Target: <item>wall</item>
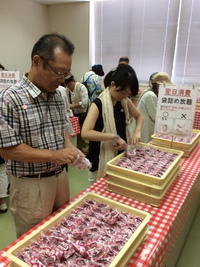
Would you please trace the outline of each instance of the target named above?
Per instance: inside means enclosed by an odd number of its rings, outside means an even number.
[[[82,73],[88,70],[89,51],[88,47],[89,4],[88,2],[78,3],[59,4],[48,6],[25,0],[0,0],[0,34],[1,38],[0,55],[0,63],[9,70],[20,70],[20,78],[25,72],[29,71],[31,64],[31,51],[35,43],[43,34],[54,31],[62,33],[68,36],[74,43],[76,48],[73,59],[72,72],[79,81]]]
[[[0,34],[1,38],[0,55],[0,61],[2,65],[6,68],[10,70],[15,70],[15,69],[20,71],[20,77],[25,72],[29,71],[31,64],[31,52],[33,45],[40,36],[49,31],[49,27],[47,17],[47,7],[43,5],[34,3],[30,1],[22,0],[0,0]]]
[[[82,74],[87,71],[92,66],[89,66],[89,2],[81,2],[79,3],[70,3],[66,4],[52,5],[48,6],[48,14],[50,30],[53,31],[58,31],[64,34],[71,39],[75,46],[75,51],[73,57],[72,69],[71,71],[77,80],[80,81]]]

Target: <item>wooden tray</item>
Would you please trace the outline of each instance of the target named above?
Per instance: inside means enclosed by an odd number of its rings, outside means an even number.
[[[196,135],[191,141],[190,143],[179,142],[175,141],[172,142],[172,140],[162,138],[157,136],[156,134],[152,135],[152,144],[155,145],[163,147],[165,147],[173,149],[180,150],[184,152],[183,156],[188,157],[190,154],[198,144],[199,142],[200,135],[200,131],[198,130],[193,129],[192,132],[193,133],[197,134]]]
[[[167,187],[175,180],[179,173],[180,169],[179,165],[175,168],[174,168],[170,175],[169,179],[166,179],[166,182],[161,186],[156,185],[152,184],[150,185],[142,182],[136,181],[132,179],[123,177],[123,176],[113,174],[113,173],[108,171],[107,173],[108,175],[108,179],[105,181],[109,184],[110,183],[112,183],[119,186],[123,186],[128,188],[132,190],[135,190],[139,192],[144,193],[158,197],[162,197],[164,192],[165,192]]]
[[[130,198],[135,199],[140,201],[151,205],[156,207],[160,206],[161,202],[162,202],[163,198],[170,187],[174,181],[177,175],[178,175],[178,170],[175,174],[174,178],[169,181],[163,189],[161,193],[157,196],[152,194],[147,194],[147,193],[135,190],[132,188],[125,186],[120,185],[112,182],[108,181],[107,190]]]
[[[181,160],[182,155],[183,157],[183,152],[178,150],[169,149],[169,148],[155,146],[150,144],[146,144],[140,143],[140,146],[144,146],[152,148],[154,148],[157,150],[173,153],[177,154],[177,158],[175,160],[160,178],[152,175],[145,174],[141,172],[135,171],[125,168],[120,167],[115,165],[119,160],[121,158],[125,156],[125,152],[122,153],[117,156],[111,160],[106,163],[108,167],[106,172],[108,176],[111,171],[113,176],[119,176],[119,175],[124,178],[128,178],[134,181],[140,182],[145,184],[158,186],[162,187],[163,186],[169,181],[171,177],[171,173],[180,166]]]
[[[26,263],[25,263],[16,256],[21,250],[31,244],[35,240],[40,237],[40,235],[46,231],[51,228],[69,214],[77,207],[84,203],[86,199],[97,201],[111,206],[121,211],[123,211],[131,215],[137,216],[143,219],[142,223],[139,226],[130,238],[126,243],[118,254],[110,264],[109,267],[118,267],[125,266],[128,261],[134,252],[143,240],[145,238],[148,228],[148,224],[147,224],[150,219],[151,215],[148,213],[134,208],[118,202],[112,200],[94,193],[86,193],[81,197],[66,208],[60,212],[60,213],[53,217],[47,222],[20,241],[8,250],[6,254],[9,259],[10,259],[12,263],[12,267],[31,267]]]

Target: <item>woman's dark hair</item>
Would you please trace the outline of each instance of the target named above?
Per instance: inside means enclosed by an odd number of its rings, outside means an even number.
[[[32,60],[35,55],[39,55],[45,58],[47,61],[56,59],[54,54],[55,48],[60,47],[66,54],[71,55],[73,54],[75,48],[74,45],[68,38],[61,34],[57,33],[51,33],[49,34],[43,35],[35,44],[32,51],[31,56],[31,58]]]
[[[154,83],[152,85],[152,90],[153,92],[157,92],[157,85],[158,84]]]
[[[112,81],[116,82],[115,83],[115,86],[120,88],[116,91],[122,91],[130,87],[131,93],[132,96],[136,96],[138,94],[139,88],[139,84],[135,70],[129,65],[128,65],[122,64],[124,65],[120,65],[116,68],[107,73],[107,74],[104,79],[104,84],[105,88],[110,86]]]
[[[0,65],[0,69],[5,70],[6,70],[4,66],[1,64]]]
[[[158,93],[157,90],[157,84],[152,82],[152,81],[154,77],[158,72],[155,72],[151,74],[149,78],[149,85],[154,93],[157,94]]]
[[[74,81],[74,76],[73,75],[68,78],[65,78],[64,83],[66,85],[73,81]]]

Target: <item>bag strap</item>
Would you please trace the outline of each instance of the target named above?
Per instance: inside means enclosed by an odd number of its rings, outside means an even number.
[[[72,104],[71,95],[71,91],[69,89],[69,100],[70,104]]]
[[[96,88],[94,88],[94,89],[90,94],[88,89],[88,94],[89,98],[92,96],[95,91]],[[90,74],[84,82],[87,83],[87,79],[88,80],[90,76],[94,75],[94,73],[93,73],[91,74]],[[85,78],[85,73],[84,76]]]
[[[89,97],[91,97],[95,91],[96,89],[95,87],[91,93],[90,93]]]
[[[93,75],[93,74],[94,73],[90,74],[84,82],[88,82],[86,81],[90,78],[89,77]],[[85,75],[84,73],[84,77],[85,79]]]

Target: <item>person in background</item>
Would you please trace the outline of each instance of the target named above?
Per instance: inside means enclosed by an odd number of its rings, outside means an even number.
[[[83,83],[84,83],[88,90],[88,94],[90,102],[91,102],[98,97],[103,90],[103,89],[100,82],[99,77],[100,75],[100,77],[104,76],[104,73],[102,65],[98,64],[97,64],[93,66],[92,66],[91,70],[90,70],[83,75],[81,81]]]
[[[81,134],[83,139],[89,139],[89,150],[87,157],[92,164],[89,174],[89,180],[90,184],[94,183],[99,178],[104,176],[106,172],[106,163],[124,150],[127,144],[137,144],[140,142],[142,123],[143,125],[143,118],[141,114],[133,104],[129,98],[130,95],[136,95],[138,91],[138,80],[134,69],[128,65],[119,65],[118,67],[112,70],[105,76],[104,83],[106,88],[99,97],[94,100],[90,107],[82,128]],[[130,131],[130,117],[134,117],[136,121],[136,126],[134,132]]]
[[[0,155],[0,212],[3,213],[7,212],[8,208],[7,210],[6,198],[8,197],[7,191],[8,185],[8,178],[6,172],[5,162],[3,158]],[[0,70],[6,70],[4,66],[1,63],[0,66]]]
[[[62,84],[59,87],[58,85],[58,90],[59,90],[63,99],[65,106],[66,115],[67,119],[67,126],[70,134],[69,138],[72,138],[72,135],[74,135],[74,131],[70,120],[70,117],[71,113],[70,115],[71,110],[70,109],[67,95],[66,90],[64,83],[60,83]],[[68,171],[68,166],[69,165],[65,164],[66,171]]]
[[[69,77],[65,79],[64,83],[67,89],[67,93],[69,104],[70,109],[73,111],[74,116],[77,116],[79,120],[80,130],[81,130],[84,121],[86,116],[89,104],[88,92],[86,87],[81,83],[76,81],[73,75],[70,75]],[[77,134],[77,146],[82,152],[86,154],[88,151],[88,141],[81,138],[81,134]]]
[[[138,110],[141,112],[144,118],[144,122],[142,130],[141,141],[141,142],[146,143],[150,142],[152,138],[151,137],[154,133],[155,121],[156,117],[157,103],[158,99],[159,85],[166,83],[167,84],[172,84],[170,76],[165,72],[156,72],[152,74],[151,75],[149,79],[149,85],[147,89],[143,91],[138,100],[137,105]]]
[[[118,62],[118,65],[123,64],[124,64],[128,65],[129,63],[129,58],[127,56],[124,56],[120,57],[120,58]]]
[[[68,99],[67,93],[64,82],[59,86],[58,85],[58,90],[59,90],[63,99],[65,106],[66,113],[67,117],[68,128],[71,136],[75,133],[74,132],[72,125],[70,121],[70,116],[72,115],[71,112],[73,111],[71,111]]]
[[[21,81],[10,87],[0,91],[0,123],[1,127],[0,136],[0,153],[5,160],[7,172],[11,178],[10,191],[10,209],[14,219],[17,236],[18,238],[64,204],[70,200],[68,175],[65,168],[65,164],[73,166],[79,162],[84,156],[71,142],[70,135],[68,128],[65,106],[60,93],[57,89],[70,72],[74,47],[73,43],[63,35],[56,33],[50,33],[41,37],[35,44],[32,50],[31,57],[32,64],[29,73],[24,74]]]

